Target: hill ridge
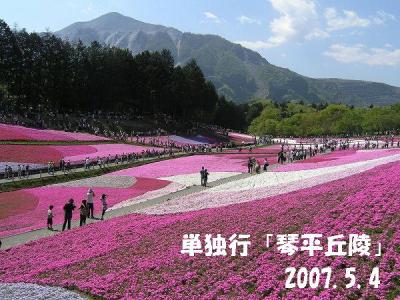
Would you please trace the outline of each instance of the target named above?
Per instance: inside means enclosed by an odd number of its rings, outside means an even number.
[[[335,78],[313,78],[301,75],[289,69],[273,65],[258,53],[214,34],[200,34],[181,31],[172,27],[147,23],[135,19],[116,12],[111,12],[89,21],[74,23],[54,33],[62,38],[74,41],[82,40],[83,43],[88,44],[95,41],[112,46],[129,49],[135,54],[148,50],[153,51],[169,49],[174,57],[176,64],[183,64],[192,58],[196,60],[207,78],[213,82],[219,93],[237,102],[246,102],[255,98],[269,98],[279,102],[294,100],[311,103],[332,102],[341,103],[358,106],[379,105],[385,105],[400,102],[400,88],[383,83],[360,80]]]

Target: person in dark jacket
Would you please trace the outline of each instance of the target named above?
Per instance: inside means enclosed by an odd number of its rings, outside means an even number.
[[[205,175],[204,177],[205,173],[204,165],[200,171],[201,182],[201,186],[204,186],[204,179]]]
[[[63,224],[62,231],[64,231],[67,224],[68,222],[68,230],[71,229],[71,223],[73,211],[75,208],[74,201],[75,200],[71,199],[64,205],[64,222]]]
[[[268,160],[269,159],[265,158],[263,169],[265,171],[267,171],[269,164]]]
[[[206,187],[207,186],[208,178],[209,173],[207,169],[205,169],[204,172],[204,187]]]
[[[82,201],[79,211],[80,209],[80,226],[82,226],[86,224],[86,221],[89,209],[88,208],[87,202],[84,198]]]

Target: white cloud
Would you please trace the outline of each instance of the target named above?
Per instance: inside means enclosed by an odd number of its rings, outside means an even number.
[[[218,23],[222,23],[221,19],[216,15],[214,13],[206,11],[206,12],[203,13],[206,19],[210,20],[215,23],[220,24]]]
[[[316,39],[320,39],[329,37],[329,34],[325,31],[318,28],[315,28],[305,36],[306,41],[307,40]]]
[[[400,65],[400,49],[389,50],[386,48],[367,48],[361,44],[357,44],[349,46],[342,44],[333,44],[328,51],[324,52],[324,55],[334,58],[337,61],[343,63],[360,63],[370,65],[391,66],[395,66]]]
[[[377,11],[375,15],[369,18],[363,18],[358,16],[357,12],[349,10],[343,10],[342,14],[338,13],[336,9],[332,7],[325,9],[324,15],[326,20],[327,26],[327,30],[330,31],[344,30],[345,29],[358,27],[359,28],[363,28],[368,27],[373,24],[376,25],[382,25],[389,21],[395,21],[396,17],[392,14],[386,12],[382,10]]]
[[[378,10],[380,11],[377,11],[377,15],[376,16],[372,18],[372,20],[375,24],[380,25],[384,24],[388,21],[395,21],[397,20],[395,16],[392,14],[386,12],[382,10]]]
[[[372,22],[368,19],[359,17],[357,13],[353,11],[349,10],[343,10],[343,15],[338,15],[338,14],[335,8],[327,8],[325,11],[325,16],[328,27],[327,30],[332,31],[341,30],[354,27],[368,27]]]
[[[237,41],[245,47],[255,50],[277,47],[289,42],[302,42],[315,39],[321,39],[328,38],[331,32],[348,29],[353,29],[350,33],[346,32],[346,34],[355,35],[361,35],[365,32],[359,30],[374,25],[380,25],[390,21],[396,21],[395,16],[382,10],[377,11],[375,15],[368,18],[360,17],[355,11],[349,10],[338,11],[333,7],[326,8],[323,15],[326,22],[326,28],[323,28],[320,23],[322,20],[319,16],[314,0],[268,0],[275,11],[279,13],[279,16],[273,19],[269,24],[271,35],[266,40],[248,41]],[[242,23],[249,21],[246,16],[241,16],[238,20]]]
[[[240,41],[239,43],[246,47],[253,49],[257,49],[277,47],[290,41],[300,41],[318,38],[325,38],[330,35],[320,28],[315,3],[311,0],[269,0],[273,8],[278,12],[280,16],[272,20],[269,25],[272,35],[265,41]]]
[[[261,25],[261,21],[257,19],[253,18],[243,15],[237,18],[240,23],[243,24],[254,24]]]

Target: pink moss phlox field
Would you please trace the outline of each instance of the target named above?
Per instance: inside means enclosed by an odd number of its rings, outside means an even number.
[[[234,160],[224,154],[217,154],[213,155],[198,155],[167,160],[154,163],[148,164],[133,168],[119,171],[110,174],[113,175],[124,175],[153,178],[166,177],[170,176],[194,173],[198,173],[203,165],[209,172],[221,172],[219,171],[228,172],[228,171],[235,172],[245,172],[247,167],[244,166],[243,159]]]
[[[73,163],[83,162],[87,157],[90,159],[95,159],[98,157],[106,157],[110,155],[112,159],[123,154],[133,153],[140,154],[144,151],[162,151],[162,148],[141,146],[124,144],[99,144],[95,145],[58,145],[54,146],[46,145],[0,145],[0,162],[32,163],[43,164],[52,161],[57,163],[62,157],[65,161],[69,160]]]
[[[247,156],[241,157],[236,154],[222,154],[218,155],[198,155],[167,160],[148,164],[111,173],[107,176],[119,176],[121,175],[135,177],[139,180],[130,188],[94,188],[98,198],[102,192],[109,195],[109,206],[138,196],[150,191],[156,191],[168,185],[171,181],[159,180],[156,178],[187,174],[198,173],[202,166],[208,168],[209,172],[246,172],[247,168],[246,164]],[[62,207],[67,200],[72,197],[79,204],[85,195],[88,187],[62,187],[49,186],[45,187],[30,189],[24,189],[23,191],[39,200],[37,207],[16,218],[11,217],[0,219],[0,236],[10,235],[24,232],[44,227],[46,211],[51,204],[55,206],[55,211],[56,215],[55,222],[57,224],[61,223],[63,215]],[[108,145],[96,145],[100,151],[103,146],[109,151]],[[125,145],[123,146],[133,147],[140,150],[144,147]],[[118,144],[113,145],[116,151],[121,150]],[[57,150],[60,147],[75,147],[73,146],[54,146]],[[9,197],[15,197],[12,192]],[[92,156],[98,154],[95,151]],[[74,215],[78,219],[78,213]],[[127,147],[122,149],[126,151]],[[264,158],[264,154],[260,157]]]
[[[173,143],[174,145],[178,147],[190,145],[194,146],[199,145],[214,144],[218,143],[216,139],[209,137],[200,135],[194,136],[185,136],[171,135],[167,136],[166,134],[162,136],[149,136],[139,137],[138,141],[144,142],[146,144],[150,144],[154,143],[158,144],[162,143],[163,144],[169,144]],[[133,142],[137,139],[133,138]]]
[[[400,204],[397,193],[400,182],[400,163],[390,163],[354,176],[295,192],[251,202],[181,214],[157,216],[129,215],[94,224],[49,238],[44,239],[0,253],[0,282],[27,282],[76,288],[84,292],[109,299],[138,299],[145,298],[172,299],[193,298],[200,299],[223,298],[257,299],[261,298],[274,299],[318,299],[355,299],[373,297],[384,299],[397,288],[396,283],[400,274],[400,258],[398,246],[400,241]],[[267,233],[275,234],[294,233],[319,233],[326,237],[339,234],[366,233],[371,235],[374,245],[381,241],[383,252],[382,257],[326,257],[323,251],[318,251],[314,257],[309,257],[307,253],[298,253],[292,256],[278,253],[276,247],[265,248],[265,237]],[[202,254],[191,257],[180,254],[182,236],[187,233],[218,234],[228,237],[234,233],[249,233],[251,244],[248,257],[207,257]],[[285,289],[285,270],[287,266],[312,268],[332,266],[331,286],[337,284],[338,289]],[[346,289],[345,267],[356,267],[357,282],[363,284],[361,289]],[[368,285],[368,277],[374,265],[379,267],[381,284],[377,290]]]
[[[55,149],[50,146],[36,145],[0,145],[0,162],[30,163],[39,164],[44,164],[50,161],[59,161],[63,156],[59,151]],[[84,151],[90,151],[91,148],[87,146],[82,146],[84,149]],[[82,149],[80,145],[78,149]]]
[[[169,140],[174,142],[177,145],[199,145],[212,144],[216,144],[217,142],[215,139],[199,135],[195,136],[183,136],[171,135],[170,137],[169,135]]]
[[[229,132],[228,135],[229,139],[237,144],[239,144],[243,142],[246,143],[254,143],[255,139],[254,136],[233,132]]]
[[[304,170],[313,169],[336,166],[341,165],[358,162],[380,158],[397,154],[400,154],[400,149],[391,149],[369,150],[365,150],[357,151],[350,149],[352,150],[338,150],[322,156],[316,156],[310,159],[303,161],[298,161],[294,163],[290,164],[283,165],[276,168],[273,170],[279,172]]]
[[[229,153],[259,153],[278,154],[280,150],[281,152],[281,146],[279,145],[274,145],[259,147],[255,147],[251,145],[246,146],[233,149],[228,149],[224,150],[224,152]],[[285,146],[285,150],[287,147],[289,146]],[[250,149],[251,146],[251,151]]]
[[[75,132],[67,132],[55,130],[37,129],[14,125],[4,124],[0,124],[0,140],[18,140],[41,141],[105,141],[110,139],[103,137],[85,133]]]
[[[0,237],[11,235],[45,227],[46,223],[47,210],[50,204],[54,206],[54,224],[62,224],[64,215],[63,210],[64,204],[72,197],[75,201],[75,205],[79,207],[81,200],[86,198],[88,187],[72,187],[47,186],[37,188],[25,189],[13,192],[7,193],[7,199],[0,198],[0,208],[2,208],[2,214],[0,214]],[[109,207],[123,201],[143,194],[147,192],[163,188],[169,184],[170,181],[147,178],[137,178],[136,184],[129,188],[107,188],[99,187],[93,188],[95,195],[95,214],[101,214],[101,205],[100,198],[103,193],[108,195],[107,203]],[[26,203],[22,200],[18,202],[21,206],[28,207],[24,211],[20,211],[15,216],[15,210],[9,209],[6,213],[4,206],[9,204],[8,199],[18,199],[24,196],[27,201],[32,198],[36,201],[34,206],[31,204],[32,200]],[[72,219],[79,219],[79,211],[77,208]]]
[[[67,147],[63,148],[65,146],[53,146],[63,154],[65,160],[78,161],[82,161],[89,157],[90,159],[94,159],[98,157],[106,157],[111,154],[111,158],[114,159],[115,155],[119,156],[123,154],[133,153],[140,154],[144,151],[162,151],[163,148],[132,145],[124,144],[99,144],[97,145],[90,145],[91,148],[94,148],[94,152],[85,153],[79,154],[69,153],[70,149]],[[70,147],[74,146],[69,146]]]

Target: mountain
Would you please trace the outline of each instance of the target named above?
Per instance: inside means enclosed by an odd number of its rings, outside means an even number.
[[[170,50],[177,64],[184,64],[192,58],[196,60],[207,78],[213,82],[219,93],[237,102],[245,102],[253,98],[270,98],[276,101],[295,100],[302,100],[309,103],[332,102],[339,102],[359,106],[392,104],[400,101],[400,88],[381,83],[354,80],[334,79],[315,79],[303,76],[290,70],[272,65],[258,53],[234,43],[216,35],[206,35],[183,32],[173,28],[159,25],[148,24],[120,14],[113,12],[87,22],[81,22],[75,23],[55,33],[59,37],[72,41],[80,40],[86,44],[96,41],[113,46],[130,49],[134,54],[147,50],[152,51],[166,49]]]

